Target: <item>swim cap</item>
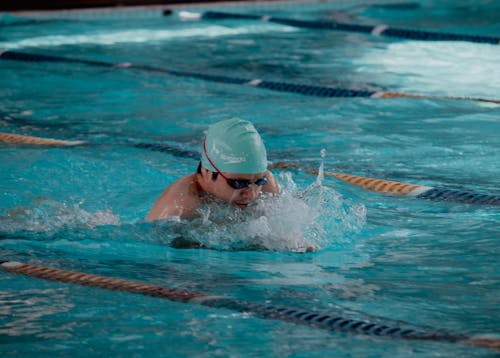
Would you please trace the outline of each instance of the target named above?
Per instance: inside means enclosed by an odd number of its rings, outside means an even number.
[[[267,169],[267,156],[265,147],[261,138],[252,123],[238,118],[232,118],[215,123],[208,128],[202,148],[201,160],[203,167],[212,171],[216,171],[245,174],[255,174],[263,172]]]

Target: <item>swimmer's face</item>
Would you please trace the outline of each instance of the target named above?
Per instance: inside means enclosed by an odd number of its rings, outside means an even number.
[[[224,176],[218,175],[215,181],[212,180],[210,171],[209,179],[205,176],[209,183],[206,190],[218,198],[223,200],[228,203],[239,207],[243,209],[258,198],[262,189],[262,185],[256,185],[263,183],[262,179],[266,178],[266,172],[255,174],[245,174],[223,173]],[[224,177],[225,177],[230,180],[234,180],[247,181],[252,184],[242,189],[235,189],[230,186]]]

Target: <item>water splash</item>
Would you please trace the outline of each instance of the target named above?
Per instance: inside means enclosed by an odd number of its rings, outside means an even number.
[[[120,220],[118,216],[113,214],[111,210],[97,211],[93,213],[87,211],[81,208],[82,202],[72,204],[62,203],[46,198],[37,198],[32,204],[25,206],[9,210],[5,215],[0,217],[0,232],[11,234],[22,231],[26,232],[36,232],[53,233],[65,228],[93,228],[105,225],[120,225]]]
[[[238,35],[266,33],[270,31],[285,32],[293,32],[298,30],[291,27],[285,27],[269,24],[267,25],[251,25],[243,27],[234,28],[223,26],[214,25],[201,28],[197,27],[164,30],[147,29],[137,29],[96,31],[90,34],[59,34],[36,36],[32,36],[28,38],[12,41],[0,41],[0,48],[8,50],[43,47],[43,48],[52,47],[74,45],[96,45],[107,46],[125,43],[149,43],[179,40],[179,39],[195,37],[195,38],[204,37],[213,38]]]
[[[67,240],[74,241],[91,238],[99,241],[120,240],[130,240],[139,242],[162,243],[167,245],[188,247],[193,244],[207,248],[225,250],[260,250],[300,252],[335,247],[353,242],[356,233],[363,227],[366,218],[365,207],[344,197],[332,188],[324,185],[323,164],[321,161],[318,177],[305,189],[295,183],[291,172],[280,172],[281,194],[275,196],[263,193],[257,201],[244,210],[216,199],[198,208],[199,217],[193,221],[183,220],[177,217],[152,224],[122,223],[119,216],[108,210],[90,212],[82,208],[84,202],[78,202],[71,204],[51,200],[47,198],[38,198],[28,205],[11,209],[0,217],[0,234],[10,234],[27,233],[29,237],[40,234],[43,240],[51,240],[57,237],[63,237]],[[322,161],[326,154],[324,150],[321,153]]]
[[[164,229],[160,239],[169,244],[173,242],[193,243],[207,248],[229,250],[243,250],[259,249],[275,251],[287,251],[302,252],[320,249],[350,242],[355,234],[362,228],[366,220],[366,211],[363,205],[357,204],[346,198],[332,188],[323,185],[323,162],[321,162],[318,175],[315,181],[304,190],[300,189],[294,181],[291,172],[284,172],[280,174],[281,191],[280,195],[263,194],[255,203],[244,210],[228,205],[222,201],[216,200],[199,208],[200,218],[193,221],[168,222],[159,223]],[[323,149],[321,155],[323,159],[326,153]]]
[[[441,95],[483,97],[500,98],[500,88],[498,78],[500,78],[500,67],[497,62],[500,57],[500,47],[491,45],[480,45],[472,43],[458,42],[440,42],[438,47],[435,42],[411,41],[398,41],[387,45],[368,48],[361,57],[354,58],[352,62],[357,66],[357,71],[361,72],[369,68],[372,76],[379,74],[385,86],[396,88],[403,92],[423,93]],[[447,82],[442,82],[445,77]]]
[[[318,174],[316,180],[316,184],[320,186],[321,186],[324,179],[324,159],[326,155],[326,149],[322,148],[320,152],[321,159],[320,166],[318,170]]]

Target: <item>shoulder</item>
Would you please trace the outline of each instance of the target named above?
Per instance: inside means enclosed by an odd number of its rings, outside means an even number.
[[[166,191],[170,189],[171,190],[182,191],[180,192],[190,193],[194,194],[196,192],[197,184],[197,174],[191,174],[180,178],[173,183],[168,187],[167,187]]]
[[[192,196],[196,196],[198,195],[196,174],[192,174],[183,177],[177,180],[167,187],[161,195],[160,198],[173,199],[177,199],[183,201],[188,199]]]
[[[173,216],[187,216],[200,205],[199,192],[199,188],[197,180],[197,174],[192,174],[183,177],[177,180],[165,189],[164,191],[156,201],[146,219],[148,221],[158,220]]]

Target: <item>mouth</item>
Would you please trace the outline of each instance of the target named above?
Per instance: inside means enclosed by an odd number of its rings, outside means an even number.
[[[249,204],[247,203],[240,203],[236,202],[233,204],[237,206],[242,209],[243,209],[247,208]]]

